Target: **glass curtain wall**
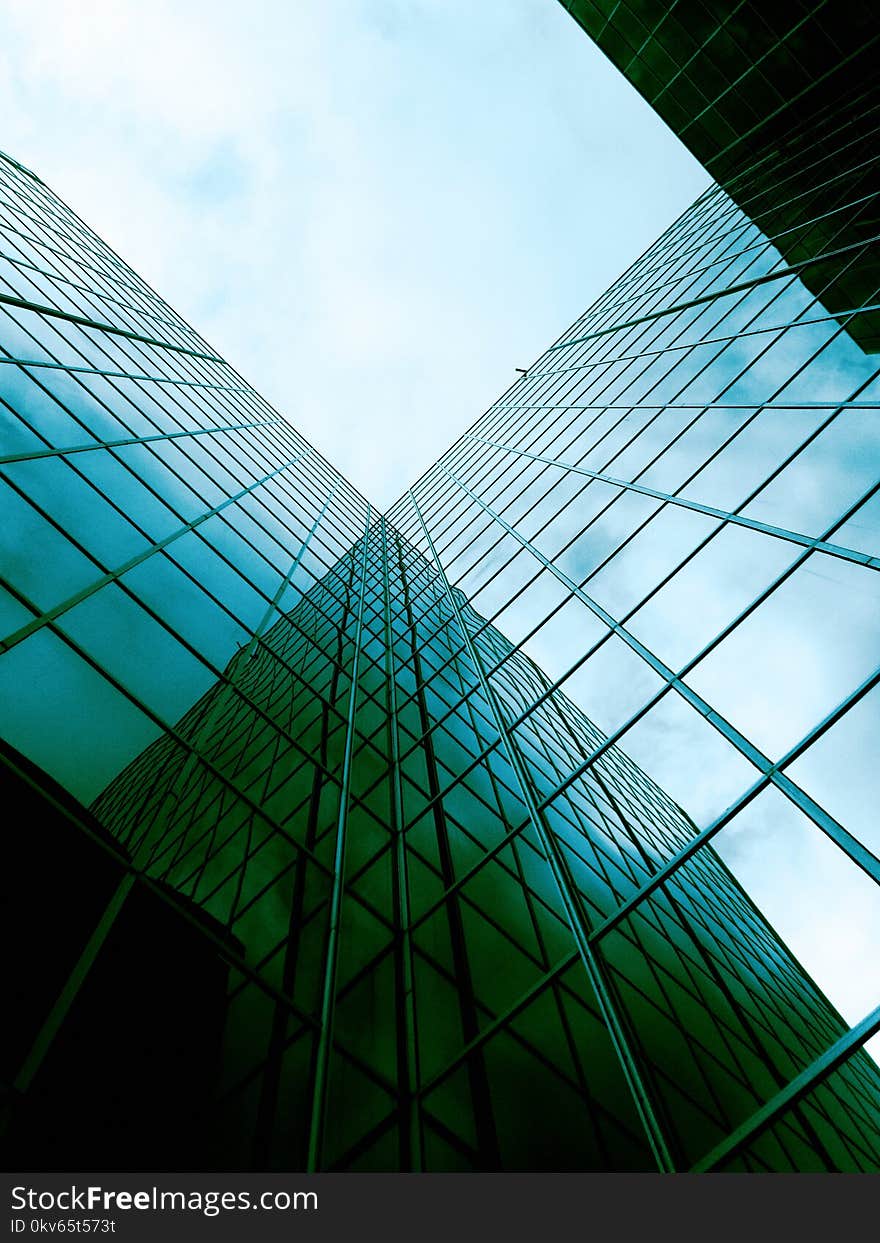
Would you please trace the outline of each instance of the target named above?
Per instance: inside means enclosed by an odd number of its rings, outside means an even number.
[[[752,161],[708,191],[382,515],[29,171],[0,159],[0,357],[3,766],[10,789],[34,795],[12,837],[21,919],[20,1030],[6,1056],[12,1134],[39,1145],[39,1102],[82,1061],[89,989],[106,1009],[138,962],[138,1017],[113,1038],[128,1054],[125,1090],[106,1105],[136,1128],[163,1078],[145,1068],[174,1052],[163,1109],[195,1138],[180,1168],[869,1170],[880,1168],[880,1073],[870,1051],[879,1026],[880,869],[873,750],[878,720],[878,367],[873,348],[875,199],[860,170],[871,134],[829,114],[822,144],[792,136],[785,158]],[[199,963],[211,1026],[187,1014],[174,963]],[[802,189],[835,182],[835,205]],[[150,1012],[159,1015],[149,1047],[137,1036]]]

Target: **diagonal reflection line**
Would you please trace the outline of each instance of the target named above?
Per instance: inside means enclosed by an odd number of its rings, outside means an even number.
[[[802,261],[749,280],[728,286],[683,302],[678,303],[630,320],[613,324],[576,338],[557,343],[546,350],[547,354],[569,347],[575,346],[614,332],[625,330],[714,301],[725,296],[747,291],[755,287],[780,279],[797,277],[803,270],[849,253],[863,250],[865,246],[879,240],[876,236],[830,251],[826,251],[820,256]]]
[[[129,330],[73,313],[63,311],[55,307],[0,293],[0,303],[48,317],[60,319],[78,326],[95,330],[121,337],[134,342],[179,353],[191,357],[220,364],[226,361],[214,354],[196,350],[174,343],[136,333]]]
[[[775,767],[781,770],[804,752],[841,718],[880,681],[880,666],[870,677],[839,703],[831,713],[808,732]],[[525,830],[530,822],[526,819],[504,836],[473,865],[456,880],[453,890],[460,889]],[[726,823],[770,783],[770,776],[766,774],[741,794],[723,815]],[[628,721],[591,753],[582,768],[588,772],[634,722]],[[658,873],[625,904],[630,908],[664,882],[666,878]],[[591,939],[598,939],[624,916],[622,908],[610,916],[591,933]],[[441,907],[446,898],[445,894],[426,907],[413,924],[414,929],[428,919]],[[556,788],[541,800],[538,805],[542,810],[553,802],[561,791]],[[724,826],[716,821],[703,831],[707,839]],[[651,699],[638,715],[643,715],[660,697],[662,690]],[[573,779],[567,779],[561,788],[566,789]],[[677,856],[678,862],[684,862],[685,858]],[[676,870],[668,868],[670,875]]]
[[[84,452],[118,448],[167,440],[225,433],[277,425],[278,419],[272,419],[240,424],[221,425],[198,429],[152,434],[140,437],[129,437],[108,441],[97,441],[62,447],[27,451],[0,456],[0,466],[19,462],[30,461],[52,457],[65,457]]]
[[[74,595],[54,606],[0,641],[0,654],[9,650],[104,587],[114,582],[130,571],[186,534],[194,530],[207,521],[283,472],[289,469],[309,454],[311,449],[306,449],[274,470],[223,501],[153,544],[112,571],[105,574]]]
[[[232,385],[209,381],[192,380],[175,377],[167,377],[125,372],[116,370],[9,356],[0,359],[0,365],[15,365],[25,368],[36,368],[65,371],[70,373],[85,374],[138,381],[210,389],[233,392],[248,393],[252,391],[245,385]]]
[[[741,754],[763,773],[806,815],[880,885],[880,861],[804,791],[780,773],[770,759],[683,680],[681,674],[677,674],[592,598],[572,579],[542,553],[524,536],[507,522],[441,463],[438,467],[470,497],[595,615],[611,629],[664,680],[665,686],[674,690],[729,742]],[[813,552],[813,543],[804,554]]]
[[[764,789],[773,782],[789,781],[781,771],[798,758],[851,708],[880,683],[880,666],[808,733],[785,755],[744,792],[718,817],[697,835],[647,882],[591,933],[591,940],[596,941],[612,930],[644,899],[669,880],[679,868],[709,841]],[[847,833],[854,853],[847,852],[856,864],[864,856],[860,866],[876,881],[879,862],[860,842]]]
[[[863,1044],[880,1030],[880,1005],[834,1043],[808,1067],[792,1080],[762,1107],[692,1167],[692,1172],[705,1172],[716,1168],[723,1162],[732,1158],[780,1118],[783,1113],[798,1103],[858,1051]]]
[[[746,517],[733,511],[724,510],[609,475],[472,434],[466,433],[467,438],[483,444],[626,490],[630,491],[710,517],[719,519],[723,523],[731,523],[842,559],[876,570],[880,570],[880,558],[843,546],[837,545],[784,528]]]

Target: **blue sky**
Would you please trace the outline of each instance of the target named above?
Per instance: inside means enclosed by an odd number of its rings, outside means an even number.
[[[373,501],[384,508],[555,338],[687,207],[708,184],[706,174],[554,0],[175,0],[8,1],[0,10],[0,145],[41,176]],[[876,999],[880,915],[875,892],[814,834],[804,835],[790,808],[770,792],[743,819],[727,856],[762,907],[852,1022]],[[693,739],[670,716],[656,715],[642,755],[632,734],[624,747],[704,825],[750,779],[725,758],[695,773]],[[808,756],[819,797],[861,833],[877,802],[866,785],[874,770],[866,741],[876,735],[876,697],[838,752]],[[838,674],[829,640],[811,646],[801,606],[777,656],[765,638],[752,646],[793,667],[792,688],[771,707],[750,704],[750,732],[817,715],[809,697]],[[752,693],[728,659],[711,697]],[[722,600],[726,589],[709,580],[695,598]],[[621,708],[621,677],[613,669],[608,701]],[[607,725],[596,691],[586,710]],[[840,766],[848,758],[854,773],[841,783]],[[670,626],[680,631],[684,611],[677,606]]]
[[[4,149],[37,172],[376,504],[386,506],[558,335],[707,186],[707,175],[554,0],[255,0],[251,2],[47,0],[38,5],[13,0],[0,11],[0,99]]]

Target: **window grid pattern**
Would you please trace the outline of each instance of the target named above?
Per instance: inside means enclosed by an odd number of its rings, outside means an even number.
[[[760,151],[700,199],[382,516],[29,171],[0,159],[0,403],[3,499],[0,668],[6,741],[73,797],[65,813],[90,835],[108,834],[129,878],[106,907],[111,924],[139,886],[192,919],[228,967],[220,1081],[206,1132],[216,1168],[869,1170],[880,1168],[880,1072],[865,1046],[880,1029],[878,1000],[844,1017],[832,976],[813,973],[782,931],[806,881],[877,900],[880,845],[864,800],[841,801],[830,771],[864,791],[871,759],[851,738],[876,720],[880,412],[872,314],[878,304],[871,185],[860,172],[874,117],[855,88],[847,115],[829,118],[816,149],[796,133],[770,175]],[[38,1012],[29,1051],[11,1073],[19,1094],[38,1078],[64,1013]],[[605,37],[635,6],[601,5]],[[738,4],[712,39],[736,39]]]

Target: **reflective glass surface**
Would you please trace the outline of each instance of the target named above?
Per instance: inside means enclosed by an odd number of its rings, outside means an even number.
[[[69,1166],[64,1132],[46,1129],[46,1110],[93,1058],[129,1085],[103,1104],[116,1154],[91,1138],[92,1165],[128,1167],[159,1120],[180,1134],[179,1169],[880,1169],[880,1075],[870,1043],[880,1027],[880,847],[875,824],[878,652],[878,368],[871,338],[873,240],[863,231],[869,185],[844,176],[828,229],[826,196],[781,217],[783,195],[804,185],[809,160],[852,171],[870,132],[829,125],[818,152],[796,137],[772,173],[752,155],[706,193],[382,515],[29,171],[0,158],[0,579],[3,773],[26,818],[17,829],[21,959],[16,1023],[7,1052],[13,1139],[29,1164]]]

